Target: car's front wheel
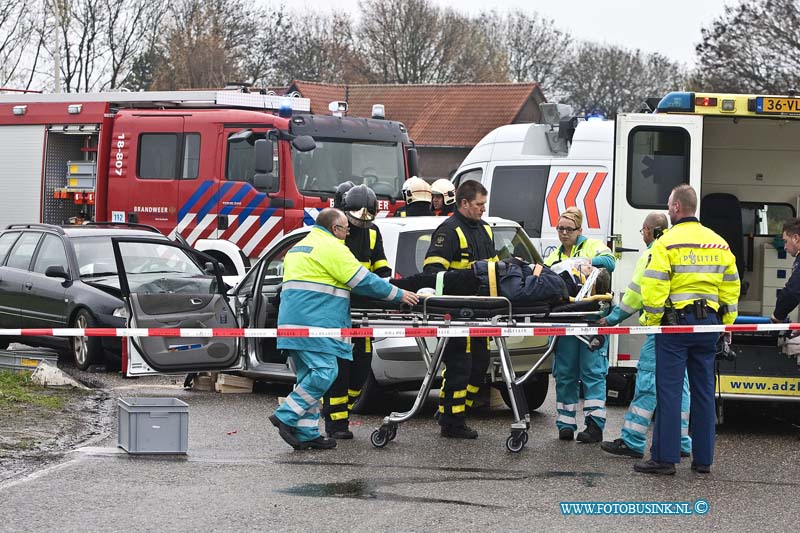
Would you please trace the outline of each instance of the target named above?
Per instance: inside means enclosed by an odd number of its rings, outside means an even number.
[[[71,337],[71,344],[74,362],[77,368],[81,370],[86,370],[93,364],[101,359],[102,352],[101,339],[98,337],[80,336]],[[71,327],[81,329],[91,328],[96,327],[96,321],[90,312],[86,309],[80,309],[76,314],[72,322]]]
[[[529,412],[532,413],[542,405],[546,399],[549,387],[549,374],[535,374],[523,383],[521,388],[525,395]],[[498,388],[504,401],[509,408],[511,408],[511,402],[505,383],[499,383]]]
[[[368,378],[362,389],[362,393],[353,408],[353,412],[357,414],[387,414],[391,409],[391,403],[395,396],[392,391],[381,385],[376,379],[372,370],[370,370]]]

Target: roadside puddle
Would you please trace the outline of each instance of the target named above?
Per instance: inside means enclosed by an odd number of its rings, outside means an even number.
[[[395,502],[436,503],[494,509],[501,509],[501,506],[477,503],[461,500],[409,496],[388,492],[382,492],[381,489],[402,484],[435,483],[464,481],[464,478],[423,479],[407,478],[394,480],[386,479],[352,480],[344,482],[324,483],[320,484],[312,483],[298,485],[285,489],[279,489],[275,492],[299,496],[334,498],[363,499]]]

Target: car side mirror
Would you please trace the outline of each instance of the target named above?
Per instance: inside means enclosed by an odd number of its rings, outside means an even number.
[[[256,189],[265,191],[269,193],[277,192],[278,188],[278,181],[272,173],[266,173],[264,174],[255,174],[253,177],[253,185]]]
[[[419,160],[418,153],[416,148],[408,148],[407,153],[408,175],[411,176],[419,176]]]
[[[294,138],[291,142],[292,146],[297,150],[301,152],[308,152],[313,150],[317,147],[313,137],[306,135],[301,135]]]
[[[70,278],[69,274],[66,271],[63,266],[59,265],[51,265],[46,268],[45,273],[45,277],[58,278],[62,278],[65,280],[69,280]]]
[[[273,154],[274,150],[273,145],[273,141],[269,139],[260,139],[255,141],[255,170],[256,174],[269,174],[273,172]]]
[[[204,268],[204,272],[208,274],[214,275],[223,273],[222,265],[218,262],[212,262],[210,261],[205,263]]]

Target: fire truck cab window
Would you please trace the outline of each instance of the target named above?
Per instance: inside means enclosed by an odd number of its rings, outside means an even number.
[[[243,181],[252,183],[253,178],[255,174],[255,141],[266,138],[265,133],[254,133],[250,138],[244,141],[234,142],[228,142],[226,173],[226,179],[230,181]],[[278,154],[278,144],[276,141],[273,145],[273,175],[277,179],[279,175]]]
[[[199,174],[200,144],[200,133],[149,133],[140,135],[139,146],[138,175],[139,179],[196,179]]]
[[[685,129],[677,127],[648,127],[635,127],[629,135],[628,144],[629,149],[628,158],[627,197],[630,205],[637,208],[648,209],[664,209],[671,191],[676,185],[689,182],[690,144],[690,136]]]
[[[178,142],[179,134],[169,133],[154,133],[150,134],[141,134],[139,143],[138,177],[142,179],[176,179],[178,175]]]
[[[292,151],[292,159],[296,183],[301,193],[322,193],[333,194],[338,185],[346,181],[351,181],[357,184],[365,184],[373,190],[379,198],[398,199],[405,174],[405,166],[402,147],[399,143],[389,142],[359,142],[340,139],[315,139],[316,148],[309,152]]]
[[[184,134],[183,164],[182,175],[182,179],[196,179],[199,174],[200,146],[200,134],[194,133]]]

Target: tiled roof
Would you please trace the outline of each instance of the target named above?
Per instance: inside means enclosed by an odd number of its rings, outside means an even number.
[[[532,99],[535,105],[545,100],[537,83],[506,84],[453,84],[431,85],[333,85],[296,81],[289,87],[312,101],[312,113],[328,113],[328,103],[335,100],[347,100],[349,107],[348,116],[371,117],[372,104],[384,104],[387,119],[400,121],[408,127],[411,138],[420,146],[472,147],[487,133],[500,126],[513,123],[525,104]]]

